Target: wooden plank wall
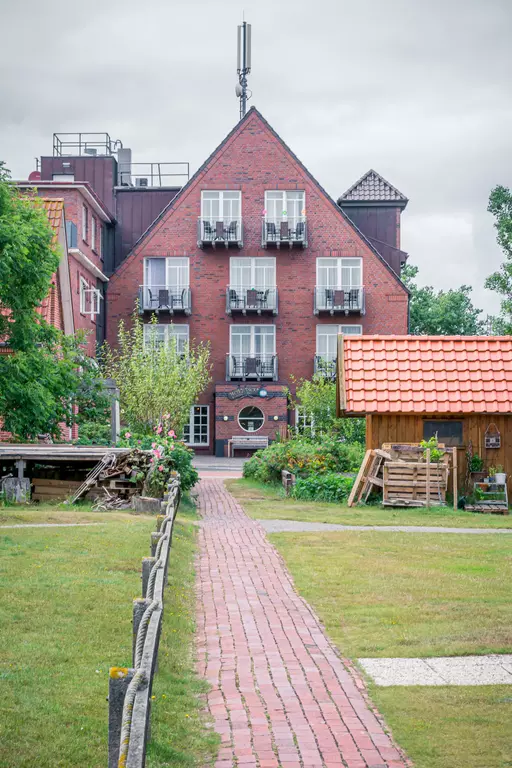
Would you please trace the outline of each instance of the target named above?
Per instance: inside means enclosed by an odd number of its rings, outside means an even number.
[[[466,481],[466,452],[470,439],[473,447],[473,452],[483,457],[485,470],[490,466],[502,465],[507,475],[509,497],[512,497],[512,414],[495,416],[475,414],[462,417],[450,417],[454,420],[463,422],[463,446],[458,448],[458,475],[459,493],[463,494]],[[378,448],[385,442],[419,443],[423,438],[423,420],[446,420],[446,416],[424,416],[393,414],[381,414],[379,415],[367,415],[367,448]],[[485,449],[484,444],[485,431],[494,422],[501,435],[501,447],[497,449]],[[450,477],[449,488],[453,484]]]

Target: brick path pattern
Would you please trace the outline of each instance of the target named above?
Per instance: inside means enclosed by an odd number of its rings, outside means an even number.
[[[216,768],[250,768],[402,768],[409,763],[386,732],[381,719],[367,700],[363,683],[346,662],[340,659],[308,604],[298,596],[283,561],[268,540],[262,527],[248,517],[219,480],[203,479],[199,485],[198,504],[203,520],[200,531],[200,551],[197,576],[198,671],[212,686],[208,699],[208,706],[222,740]]]

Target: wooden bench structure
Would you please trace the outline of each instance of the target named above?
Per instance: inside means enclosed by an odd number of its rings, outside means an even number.
[[[235,436],[228,440],[228,457],[232,457],[235,449],[243,450],[244,449],[256,450],[268,447],[269,441],[267,436],[250,435]]]

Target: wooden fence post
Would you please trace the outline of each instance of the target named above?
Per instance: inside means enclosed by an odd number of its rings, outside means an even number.
[[[156,531],[158,532],[152,532],[151,535],[151,557],[155,557],[157,545],[159,540],[162,536],[162,532]]]
[[[135,674],[135,670],[131,668],[111,667],[109,671],[109,691],[108,695],[109,709],[108,732],[108,768],[118,768],[123,706],[126,693],[129,684]]]
[[[136,642],[139,626],[142,618],[146,609],[150,604],[150,600],[146,598],[138,598],[133,601],[133,609],[132,652],[133,664],[135,664],[135,654]]]
[[[426,507],[429,508],[430,506],[430,462],[431,452],[429,447],[426,450]]]

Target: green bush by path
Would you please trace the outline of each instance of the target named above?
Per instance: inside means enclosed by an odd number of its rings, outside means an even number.
[[[274,442],[267,448],[256,452],[252,458],[244,464],[244,477],[251,478],[266,483],[273,483],[280,482],[282,470],[287,470],[303,478],[312,475],[321,475],[329,473],[355,472],[359,467],[362,460],[363,450],[360,445],[342,442],[331,436],[323,438],[321,442],[315,443],[303,438],[297,438],[284,442]]]
[[[353,477],[347,477],[334,473],[328,473],[323,475],[312,475],[306,478],[298,478],[294,487],[292,487],[290,495],[294,498],[304,500],[313,500],[327,502],[342,502],[347,499],[354,482]]]

